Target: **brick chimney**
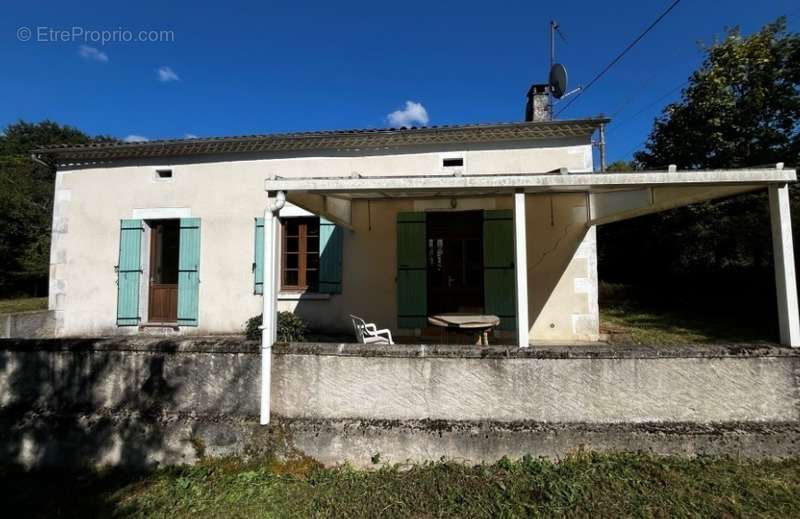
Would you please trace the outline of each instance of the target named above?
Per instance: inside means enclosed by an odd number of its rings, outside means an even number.
[[[525,122],[539,122],[551,120],[551,116],[549,102],[549,92],[550,86],[546,84],[533,84],[530,88],[527,94],[527,102],[525,114]]]

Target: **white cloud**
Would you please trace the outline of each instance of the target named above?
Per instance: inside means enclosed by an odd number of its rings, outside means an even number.
[[[146,137],[143,136],[133,134],[126,136],[123,140],[124,142],[129,143],[133,143],[146,142],[150,140]]]
[[[429,121],[429,117],[427,111],[424,106],[420,103],[408,100],[405,104],[405,108],[401,110],[397,110],[387,115],[387,120],[392,127],[410,127],[416,124],[421,125],[427,125]]]
[[[81,45],[79,49],[79,55],[84,59],[102,62],[108,62],[109,58],[107,54],[94,47],[89,46],[85,45]]]
[[[180,79],[176,72],[168,66],[163,66],[156,69],[156,70],[159,81],[164,82],[178,81]]]
[[[184,136],[185,139],[197,139],[198,137],[197,135],[189,133],[184,134]]]

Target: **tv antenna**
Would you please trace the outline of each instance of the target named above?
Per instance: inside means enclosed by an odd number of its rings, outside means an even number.
[[[553,114],[554,99],[559,100],[580,91],[583,87],[579,86],[571,91],[567,91],[568,81],[567,71],[564,65],[555,62],[555,45],[556,33],[567,44],[567,40],[559,29],[559,24],[554,20],[550,20],[550,48],[548,82],[549,107],[551,118]]]

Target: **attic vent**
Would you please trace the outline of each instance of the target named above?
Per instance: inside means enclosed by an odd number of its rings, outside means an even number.
[[[157,169],[156,172],[157,179],[167,179],[172,178],[172,173],[173,175],[172,169]]]
[[[460,157],[458,158],[444,158],[441,165],[445,168],[454,167],[462,167],[464,163],[464,159]]]

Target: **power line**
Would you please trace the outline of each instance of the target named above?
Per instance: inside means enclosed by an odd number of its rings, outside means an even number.
[[[614,160],[609,161],[609,164],[622,160],[627,157],[632,155],[636,151],[648,141],[645,139],[635,146],[630,149],[625,153],[617,156]]]
[[[607,134],[611,133],[640,115],[648,109],[661,101],[679,89],[689,83],[689,78],[683,82],[670,90],[629,117],[623,120],[621,124],[613,126],[607,130]],[[621,160],[630,155],[646,143],[648,138],[646,138],[642,141],[625,153],[617,156],[617,158],[608,163],[612,163]]]
[[[628,107],[635,100],[648,91],[645,87],[654,81],[658,76],[664,72],[664,69],[657,70],[646,79],[640,83],[633,93],[629,95],[615,111],[611,113],[610,118],[614,119]],[[681,61],[685,58],[688,53],[680,53]],[[674,53],[672,57],[678,57],[679,53]],[[695,48],[692,52],[696,52]]]
[[[560,110],[556,113],[556,117],[563,112],[577,99],[583,94],[623,57],[629,51],[647,34],[665,17],[679,4],[681,0],[674,0],[672,4],[654,21],[626,47],[625,47],[621,53],[604,68],[577,94]]]
[[[621,122],[610,127],[607,133],[617,130],[634,119],[678,90],[688,84],[689,80],[687,79],[650,103],[643,107],[635,113],[621,121]]]
[[[629,95],[615,111],[611,112],[609,117],[613,120],[622,112],[626,109],[628,105],[629,105],[646,91],[645,87],[649,85],[654,80],[657,78],[661,71],[657,70],[649,76],[649,78],[639,84],[632,94]]]

